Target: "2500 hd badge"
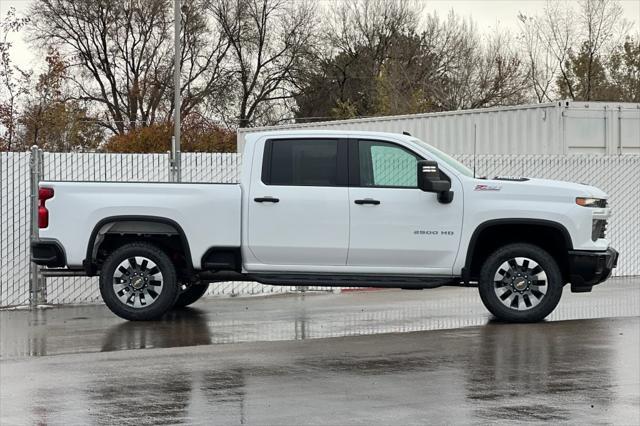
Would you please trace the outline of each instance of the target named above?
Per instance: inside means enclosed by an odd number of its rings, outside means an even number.
[[[429,230],[416,230],[412,233],[414,233],[414,235],[440,235],[453,236],[455,232],[451,231],[447,231]]]

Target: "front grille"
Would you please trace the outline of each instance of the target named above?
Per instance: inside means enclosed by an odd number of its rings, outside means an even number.
[[[605,238],[606,227],[607,225],[607,221],[602,219],[595,219],[594,221],[593,219],[592,230],[592,241],[595,241],[600,238]]]

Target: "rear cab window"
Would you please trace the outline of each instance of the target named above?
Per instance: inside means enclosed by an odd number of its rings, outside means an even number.
[[[267,185],[296,186],[347,186],[347,157],[347,147],[345,141],[336,138],[330,139],[301,139],[271,139],[266,142],[264,153],[262,175],[262,182]]]

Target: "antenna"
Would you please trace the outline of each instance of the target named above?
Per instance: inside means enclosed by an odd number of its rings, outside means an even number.
[[[477,125],[478,124],[474,123],[474,143],[473,162],[473,177],[476,178],[476,162],[477,142]]]

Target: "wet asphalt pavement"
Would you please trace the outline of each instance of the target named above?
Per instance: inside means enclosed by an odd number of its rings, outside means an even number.
[[[208,299],[157,322],[133,323],[120,320],[102,306],[67,307],[34,311],[0,311],[0,424],[290,424],[453,424],[513,422],[640,424],[640,278],[613,279],[586,295],[565,292],[559,306],[546,323],[522,325],[493,322],[482,305],[475,289],[447,288],[422,291],[383,291],[260,298]]]

